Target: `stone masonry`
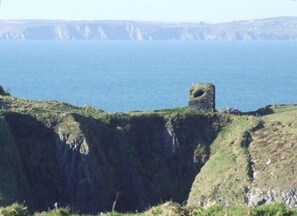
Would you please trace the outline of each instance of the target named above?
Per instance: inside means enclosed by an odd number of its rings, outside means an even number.
[[[206,84],[194,84],[190,89],[190,95],[189,104],[188,108],[190,112],[214,112],[215,110],[215,87],[214,85],[209,83],[204,83]]]

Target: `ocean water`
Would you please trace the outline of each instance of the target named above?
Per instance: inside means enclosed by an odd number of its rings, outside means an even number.
[[[266,104],[278,103],[297,103],[297,41],[263,41],[241,42],[209,42],[187,41],[148,41],[144,42],[132,41],[1,41],[0,46],[0,85],[10,89],[12,95],[25,98],[34,99],[63,101],[79,106],[90,105],[111,112],[116,112],[138,110],[151,110],[187,106],[188,90],[192,83],[200,83],[209,82],[216,85],[216,102],[217,108],[232,107],[245,111],[254,110]]]

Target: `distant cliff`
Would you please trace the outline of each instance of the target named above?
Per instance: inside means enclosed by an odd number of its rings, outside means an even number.
[[[238,21],[234,22],[213,24],[203,23],[181,23],[177,24],[171,23],[144,22],[126,21],[62,21],[58,20],[54,21],[46,20],[28,20],[0,21],[0,40],[16,39],[21,40],[297,40],[297,17],[279,17],[254,20]]]

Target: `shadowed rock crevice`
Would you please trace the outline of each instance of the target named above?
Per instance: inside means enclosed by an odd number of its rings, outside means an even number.
[[[17,167],[15,175],[20,176],[22,181],[21,188],[16,182],[18,189],[22,195],[17,199],[27,204],[33,210],[45,209],[49,207],[52,207],[55,202],[66,204],[67,194],[64,189],[65,182],[55,154],[54,136],[54,132],[48,128],[31,116],[14,113],[6,113],[5,118],[8,124],[9,129],[12,136],[12,142],[15,143],[17,156],[20,159],[18,164],[16,164]]]
[[[157,204],[170,200],[181,203],[186,201],[194,178],[208,159],[210,152],[210,145],[224,123],[223,118],[217,115],[194,115],[176,116],[172,118],[167,118],[157,115],[145,115],[135,116],[125,115],[112,117],[108,123],[76,114],[68,114],[58,119],[54,118],[52,122],[46,121],[41,117],[37,118],[29,115],[13,113],[5,113],[4,116],[7,122],[7,127],[16,146],[20,160],[17,164],[19,175],[25,175],[22,182],[23,191],[17,200],[25,200],[31,211],[46,210],[51,207],[57,202],[59,206],[68,206],[75,211],[92,214],[102,211],[110,211],[118,193],[117,203],[115,207],[116,211],[140,211]]]
[[[246,158],[247,167],[246,168],[247,172],[247,176],[248,180],[252,181],[254,179],[253,164],[253,160],[251,155],[249,151],[249,146],[252,140],[251,133],[250,135],[249,131],[245,131],[243,134],[241,145],[242,149],[243,148]]]

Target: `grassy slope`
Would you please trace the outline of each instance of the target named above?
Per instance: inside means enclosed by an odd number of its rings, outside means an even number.
[[[253,117],[244,117],[233,117],[232,123],[220,132],[216,139],[211,146],[211,156],[209,160],[201,170],[194,181],[188,202],[189,205],[212,205],[213,203],[229,205],[240,204],[244,203],[244,198],[242,188],[249,184],[248,169],[248,157],[245,149],[242,145],[245,140],[245,131],[246,131],[256,126],[257,120]],[[197,203],[202,202],[204,203]]]
[[[76,113],[86,117],[91,117],[96,119],[107,120],[109,116],[116,114],[121,114],[119,113],[115,113],[113,114],[102,111],[104,110],[99,110],[87,105],[83,107],[79,107],[71,105],[67,103],[54,101],[50,101],[32,100],[24,99],[8,96],[0,96],[0,111],[2,107],[9,111],[32,115],[45,114],[53,113],[58,115],[60,114],[62,115],[66,113]],[[181,114],[187,112],[187,108],[176,108],[174,109],[168,109],[149,111],[133,111],[128,114],[131,115],[148,115],[153,113],[162,115],[171,114]]]
[[[213,143],[211,147],[211,157],[197,176],[193,184],[191,192],[189,196],[188,205],[194,205],[194,206],[218,204],[228,205],[245,204],[247,201],[244,193],[257,187],[265,190],[277,189],[289,190],[297,187],[296,171],[297,167],[297,155],[294,153],[297,152],[297,106],[275,107],[274,113],[263,117],[235,117],[231,124],[224,129]],[[248,134],[247,138],[243,134]],[[259,126],[255,128],[259,124]]]
[[[267,206],[252,208],[242,206],[236,207],[224,208],[216,205],[205,209],[196,209],[186,208],[172,202],[168,202],[161,205],[153,207],[142,213],[121,213],[115,212],[103,213],[99,213],[96,215],[105,216],[227,216],[243,216],[241,215],[254,216],[297,216],[297,210],[288,208],[284,205],[280,204],[276,204]],[[29,214],[25,207],[21,205],[17,204],[13,204],[13,205],[5,207],[0,208],[0,215],[3,216],[61,216],[79,216],[79,213],[73,213],[67,208],[61,208],[49,210],[41,213],[37,212],[33,214]]]
[[[297,188],[297,154],[296,156],[297,148],[297,107],[292,106],[290,107],[279,107],[275,109],[275,114],[265,116],[262,118],[264,122],[264,128],[258,130],[251,134],[253,139],[250,145],[250,152],[252,156],[254,164],[253,166],[254,176],[253,186],[261,188],[270,189],[278,188],[281,189]]]

